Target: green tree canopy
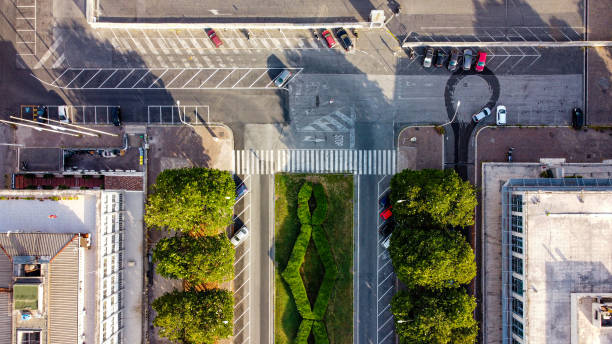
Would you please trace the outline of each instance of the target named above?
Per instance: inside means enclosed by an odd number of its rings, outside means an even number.
[[[233,266],[235,257],[234,249],[224,232],[215,236],[195,237],[182,235],[161,239],[155,246],[153,252],[153,261],[157,264],[156,269],[159,274],[167,278],[182,279],[194,284],[217,282],[224,282],[233,278],[234,274]]]
[[[158,177],[153,187],[146,206],[145,221],[147,226],[163,229],[172,229],[192,233],[196,233],[208,235],[215,235],[231,221],[235,196],[235,184],[229,172],[213,169],[194,167],[168,170],[164,170]]]
[[[464,288],[454,288],[441,291],[423,290],[414,290],[403,291],[395,295],[391,303],[391,310],[394,316],[397,333],[402,344],[445,344],[449,343],[456,344],[474,344],[478,329],[477,324],[473,317],[473,312],[476,306],[475,299],[467,294]]]
[[[177,290],[167,293],[153,301],[152,307],[157,313],[153,323],[160,328],[160,335],[174,342],[192,344],[211,344],[219,339],[229,337],[233,331],[233,297],[231,291],[220,289],[214,289],[205,291],[194,291],[182,292]]]
[[[394,176],[391,181],[391,193],[390,197],[393,205],[393,212],[398,222],[407,222],[429,226],[434,225],[443,227],[448,225],[453,226],[468,226],[474,224],[474,212],[477,202],[473,186],[468,182],[461,179],[454,170],[442,170],[427,169],[417,171],[405,170]]]
[[[400,280],[410,288],[425,287],[437,289],[451,287],[470,282],[476,274],[475,256],[470,246],[459,232],[445,229],[428,229],[410,228],[403,224],[398,224],[392,236],[389,251],[395,272]]]

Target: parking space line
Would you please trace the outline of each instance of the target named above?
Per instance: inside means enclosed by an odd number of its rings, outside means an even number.
[[[198,87],[200,88],[213,76],[220,70],[218,69],[216,69],[201,85]]]
[[[388,288],[378,299],[377,302],[380,302],[385,295],[391,290],[394,288],[392,287]]]
[[[250,73],[251,69],[249,69],[234,85],[231,87],[233,88],[245,77]]]
[[[380,330],[380,329],[384,327],[389,321],[393,319],[393,316],[390,316],[378,329],[379,332]]]
[[[235,266],[238,262],[250,252],[250,250],[246,250],[238,259],[235,259],[235,261],[233,265]]]
[[[237,273],[236,272],[235,276],[239,276],[244,270],[250,266],[250,262],[247,262],[245,266]]]
[[[234,320],[234,324],[236,324],[240,318],[246,314],[247,314],[250,309],[250,305],[249,307],[247,307],[243,313]]]
[[[67,87],[79,77],[84,71],[84,69],[82,69],[77,75],[77,76],[72,79],[66,86]]]
[[[131,88],[133,88],[149,74],[150,74],[151,70],[147,70],[146,74],[145,72],[144,75],[135,83],[134,84]]]
[[[379,283],[378,287],[380,287],[381,283],[382,284],[394,274],[392,273],[390,273],[384,280]]]
[[[182,69],[170,82],[165,85],[167,87],[169,87],[185,70],[186,69]]]
[[[257,81],[267,73],[267,71],[264,71],[249,87],[249,88],[253,86]]]
[[[239,332],[234,335],[234,337],[238,337],[241,332],[242,334],[242,330],[243,332],[246,327],[247,329],[247,326],[246,326],[242,328]]]
[[[117,85],[118,86],[122,84],[135,70],[136,69],[132,69]],[[111,74],[111,77],[113,74],[115,73]]]
[[[237,69],[232,69],[232,70],[218,85],[214,88],[217,88],[223,84],[223,82]]]
[[[250,204],[239,214],[235,216],[240,217],[245,211],[246,213],[246,210],[250,209]]]
[[[393,331],[391,331],[384,337],[383,338],[383,339],[378,343],[383,342],[388,338],[395,332]]]
[[[235,289],[233,295],[237,295],[235,294],[245,285],[249,282],[250,278],[246,278],[248,279],[244,282],[243,283],[239,288]],[[247,293],[247,295],[245,297],[249,295]],[[239,303],[234,304],[236,305]]]
[[[101,69],[99,69],[86,83],[82,86],[80,87],[83,88],[94,78],[101,72]]]
[[[165,69],[163,73],[152,83],[147,87],[150,88],[160,80],[163,76],[169,69]]]
[[[384,265],[381,266],[378,270],[378,272],[387,266],[391,261],[391,259],[387,260],[384,264]]]
[[[380,317],[380,315],[386,311],[386,310],[390,308],[390,304],[387,304],[383,309],[383,310],[379,312],[377,316]]]

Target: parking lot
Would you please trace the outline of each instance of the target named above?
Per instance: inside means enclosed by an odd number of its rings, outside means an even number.
[[[250,277],[251,249],[251,236],[249,235],[241,245],[236,249],[236,253],[234,266],[235,276],[232,282],[232,287],[235,301],[234,306],[234,326],[233,343],[238,344],[249,343],[250,337],[250,322],[251,318],[250,307],[250,286],[251,282]],[[232,226],[232,232],[239,230],[243,224],[251,229],[251,193],[248,192],[237,200],[234,206],[234,225]],[[250,189],[250,176],[241,176],[240,180]]]

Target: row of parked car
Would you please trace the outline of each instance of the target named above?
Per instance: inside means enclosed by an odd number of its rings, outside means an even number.
[[[392,207],[390,203],[389,192],[386,192],[379,200],[379,205],[382,210],[379,215],[383,223],[379,228],[379,234],[383,239],[381,244],[386,250],[389,246],[392,233],[395,227],[395,222],[393,218]]]
[[[423,63],[423,68],[428,68],[432,66],[432,62],[435,67],[443,67],[446,65],[449,71],[456,71],[460,64],[459,62],[462,58],[461,68],[466,71],[471,69],[474,59],[474,52],[470,49],[466,49],[461,52],[455,48],[452,49],[450,55],[450,60],[448,54],[442,49],[435,49],[431,47],[427,49]],[[475,70],[481,73],[484,69],[486,64],[487,52],[480,51],[477,55]]]

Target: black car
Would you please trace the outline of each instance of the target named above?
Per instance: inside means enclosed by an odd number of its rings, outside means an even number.
[[[437,67],[443,67],[445,64],[446,60],[448,56],[444,51],[444,50],[441,49],[437,51],[437,55],[435,65]]]
[[[456,49],[452,49],[451,51],[451,55],[450,60],[448,64],[448,70],[450,71],[454,71],[457,69],[458,65],[459,56],[460,54],[458,50]]]
[[[354,47],[352,42],[348,35],[348,34],[345,29],[341,28],[336,28],[335,31],[336,36],[341,43],[345,50],[348,51],[352,50]]]
[[[386,221],[379,229],[379,233],[383,239],[389,236],[393,232],[395,225],[394,221]]]
[[[381,208],[385,209],[389,207],[390,203],[389,193],[385,193],[379,200],[379,204]]]
[[[119,107],[113,107],[109,110],[111,110],[111,122],[116,126],[120,126],[121,124],[121,111]]]
[[[579,108],[574,108],[572,111],[572,125],[574,129],[578,130],[582,128],[584,124],[584,115],[583,111]]]

